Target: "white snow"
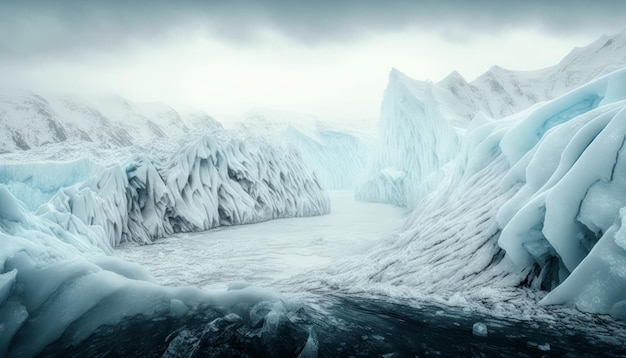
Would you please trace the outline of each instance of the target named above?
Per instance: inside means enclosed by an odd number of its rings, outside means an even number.
[[[148,269],[158,283],[170,286],[193,286],[205,289],[224,289],[234,281],[245,281],[258,286],[284,288],[280,281],[309,270],[326,267],[339,258],[364,252],[383,235],[399,227],[403,220],[403,210],[389,205],[370,203],[354,202],[352,191],[330,191],[331,211],[328,215],[312,217],[284,219],[255,224],[222,228],[199,233],[176,235],[162,239],[149,246],[125,244],[116,249],[115,255],[127,261],[136,263]]]
[[[115,96],[87,98],[67,95],[44,95],[21,91],[21,92],[0,92],[0,153],[26,150],[49,144],[70,141],[94,142],[109,148],[130,146],[134,144],[144,144],[158,138],[196,137],[200,134],[213,131],[222,127],[219,123],[206,114],[180,114],[168,105],[157,103],[135,103],[124,98]]]

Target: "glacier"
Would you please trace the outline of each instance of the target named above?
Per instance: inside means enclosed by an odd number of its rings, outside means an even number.
[[[116,323],[130,317],[181,316],[201,306],[220,307],[215,302],[234,302],[233,293],[210,297],[196,289],[173,289],[156,285],[144,269],[110,256],[115,246],[126,241],[150,243],[156,239],[173,233],[205,230],[219,226],[251,223],[285,217],[326,214],[330,209],[327,194],[322,190],[314,173],[305,165],[297,152],[287,150],[260,138],[244,142],[226,131],[211,137],[204,136],[181,147],[164,148],[161,152],[143,151],[136,153],[139,148],[126,148],[124,156],[113,156],[118,162],[113,164],[93,158],[63,159],[87,154],[74,151],[55,150],[52,144],[41,150],[57,153],[57,160],[38,162],[36,153],[14,156],[6,155],[0,167],[0,236],[2,241],[0,287],[0,356],[32,356],[62,337],[72,344],[80,342],[101,326]],[[267,301],[265,293],[241,293],[255,298],[247,300]],[[60,148],[68,149],[64,142]]]
[[[1,130],[10,134],[0,165],[0,356],[93,355],[103,347],[118,355],[156,354],[165,356],[239,353],[230,342],[256,354],[314,356],[337,352],[330,342],[351,328],[360,334],[344,338],[360,350],[368,339],[372,347],[386,347],[381,337],[368,331],[367,319],[350,321],[349,309],[366,318],[365,311],[380,319],[409,312],[416,301],[462,307],[463,312],[479,312],[475,320],[469,314],[469,336],[474,322],[488,322],[489,337],[499,334],[484,314],[547,323],[546,332],[565,320],[568,326],[610,321],[605,317],[581,315],[562,306],[575,307],[580,311],[626,319],[626,163],[626,69],[581,66],[569,80],[549,90],[545,98],[518,91],[528,102],[477,95],[488,107],[456,105],[441,84],[416,81],[393,69],[383,100],[378,143],[371,149],[366,138],[344,129],[266,123],[229,132],[209,123],[208,130],[173,132],[180,124],[178,113],[160,105],[142,106],[121,100],[100,108],[64,101],[64,105],[29,94],[20,105],[3,99],[0,118],[26,118],[1,124],[28,124]],[[114,257],[114,248],[123,243],[158,244],[157,239],[172,235],[281,218],[327,214],[331,208],[325,189],[357,186],[356,198],[391,203],[411,209],[402,227],[349,256],[339,258],[327,266],[287,278],[282,284],[299,294],[313,293],[342,302],[344,311],[314,301],[306,307],[273,291],[235,282],[226,292],[209,292],[189,287],[158,286],[145,268]],[[82,137],[100,127],[72,127],[71,123],[91,112],[93,121],[115,131],[102,138]],[[591,51],[614,54],[622,49],[616,36],[591,45]],[[602,331],[623,345],[623,326]],[[510,89],[498,82],[486,81],[492,90],[504,96]],[[577,49],[566,63],[571,68],[586,52]],[[533,346],[556,350],[558,345],[542,342]],[[47,129],[29,137],[29,126]],[[373,156],[359,183],[370,148]],[[490,73],[507,73],[495,67]],[[437,309],[435,317],[448,314]]]
[[[482,307],[505,316],[516,310],[520,316],[528,315],[529,308],[521,301],[538,302],[542,305],[566,304],[585,312],[610,314],[618,318],[625,317],[625,259],[623,222],[626,209],[624,160],[626,133],[626,68],[603,76],[555,99],[499,120],[477,117],[477,122],[468,127],[458,146],[458,154],[439,169],[440,179],[426,192],[401,229],[388,235],[365,255],[346,259],[319,273],[315,282],[305,277],[294,278],[295,282],[320,289],[339,287],[354,294],[366,292],[395,297],[422,297],[455,305]],[[410,144],[403,148],[401,143],[396,145],[418,161],[429,162],[432,153],[418,151]],[[457,146],[456,137],[443,133],[452,146]],[[437,133],[432,127],[428,133]]]
[[[456,70],[439,82],[419,81],[410,78],[396,69],[391,71],[381,107],[379,134],[372,157],[367,166],[366,174],[357,187],[357,197],[362,200],[396,204],[412,209],[447,175],[442,167],[458,154],[458,143],[468,129],[491,119],[501,120],[546,101],[554,99],[602,75],[621,68],[626,64],[626,31],[612,36],[603,36],[589,45],[572,51],[555,66],[535,71],[514,71],[495,66],[469,83]]]
[[[365,201],[389,203],[414,208],[418,200],[432,188],[429,184],[437,181],[436,175],[445,164],[458,154],[459,138],[453,126],[449,124],[439,112],[437,102],[432,93],[432,84],[412,80],[394,68],[389,75],[389,84],[385,91],[382,104],[378,138],[369,166],[369,172],[366,180],[359,184],[355,194],[356,198]]]
[[[321,186],[328,190],[336,190],[353,189],[361,179],[365,170],[368,158],[371,153],[375,135],[375,126],[366,120],[358,121],[350,125],[335,123],[322,122],[317,118],[297,113],[272,110],[265,110],[249,114],[245,120],[236,124],[234,130],[241,135],[262,136],[266,138],[271,138],[287,147],[299,152],[303,160],[316,172]]]

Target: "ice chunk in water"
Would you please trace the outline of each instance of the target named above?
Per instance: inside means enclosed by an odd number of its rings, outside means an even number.
[[[472,331],[473,335],[481,337],[487,337],[488,333],[488,329],[486,325],[485,324],[480,322],[475,322],[477,323],[474,323]]]

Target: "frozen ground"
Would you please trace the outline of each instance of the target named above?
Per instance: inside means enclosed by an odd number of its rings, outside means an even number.
[[[330,265],[333,260],[362,252],[372,245],[383,235],[399,228],[404,219],[404,210],[390,205],[354,201],[352,191],[330,191],[331,213],[323,216],[283,219],[248,225],[230,226],[193,234],[180,234],[158,240],[154,244],[146,246],[129,243],[116,248],[116,255],[125,260],[137,263],[148,269],[159,284],[174,286],[194,286],[204,289],[223,289],[233,282],[247,282],[258,286],[280,288],[280,280],[302,273],[310,269],[320,268]]]

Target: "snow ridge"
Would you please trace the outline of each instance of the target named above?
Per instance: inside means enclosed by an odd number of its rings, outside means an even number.
[[[207,114],[196,113],[182,115],[167,105],[156,103],[134,103],[121,97],[103,97],[88,99],[72,96],[42,96],[29,92],[0,93],[0,153],[26,150],[47,144],[74,141],[94,142],[110,148],[123,147],[149,142],[157,138],[171,138],[196,133],[210,132],[222,126]]]
[[[574,49],[555,66],[535,71],[514,71],[495,66],[474,80],[468,83],[460,74],[454,72],[435,85],[436,96],[442,106],[451,109],[444,115],[452,121],[464,120],[469,122],[479,111],[493,118],[499,119],[526,109],[538,103],[550,100],[587,83],[600,76],[614,71],[626,66],[626,31],[612,36],[604,36],[584,47]]]

